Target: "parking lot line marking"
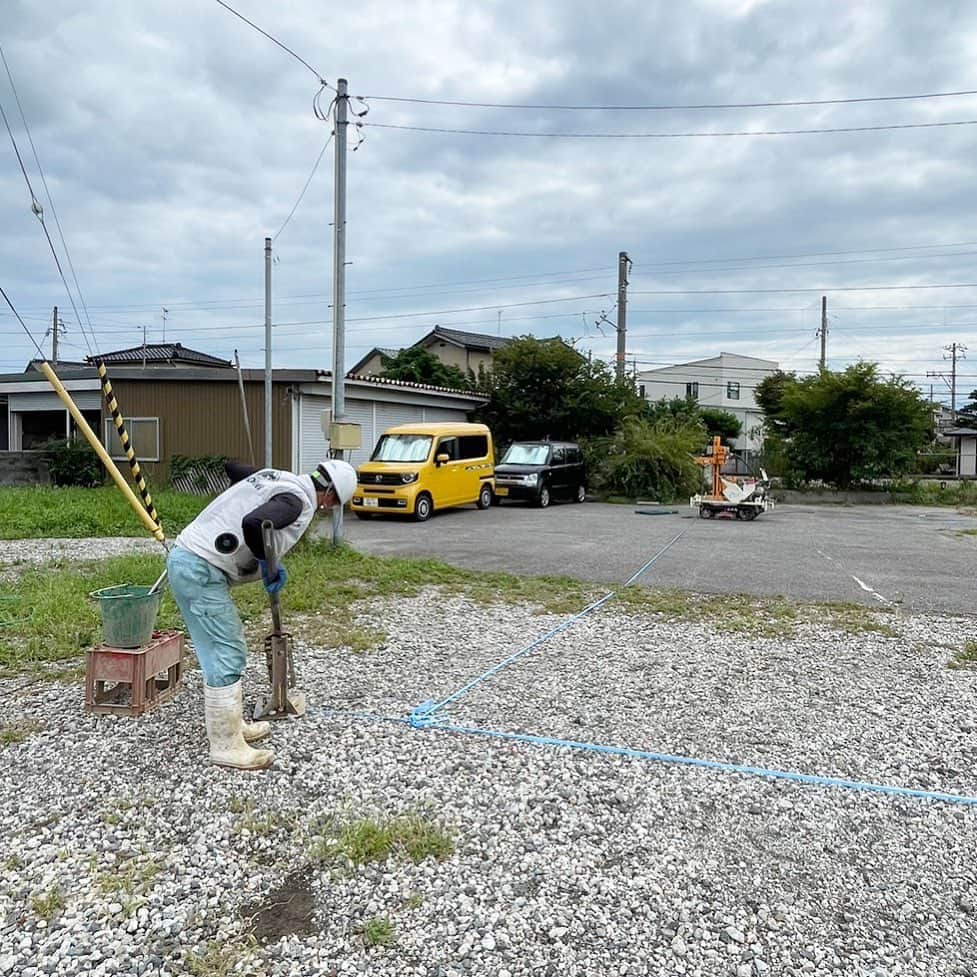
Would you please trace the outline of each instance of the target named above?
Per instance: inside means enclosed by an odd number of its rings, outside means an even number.
[[[850,574],[851,577],[864,591],[869,593],[880,602],[891,606],[892,602],[887,599],[861,580],[856,575]]]

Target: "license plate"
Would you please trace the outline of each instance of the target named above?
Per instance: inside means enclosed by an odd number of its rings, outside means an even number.
[[[495,495],[500,497],[504,497],[508,495],[509,491],[508,487],[496,486],[495,489]]]
[[[364,507],[377,508],[379,505],[379,501],[377,498],[363,497],[363,503]]]

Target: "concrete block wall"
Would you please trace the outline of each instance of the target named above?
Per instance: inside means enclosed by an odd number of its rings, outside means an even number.
[[[50,485],[51,481],[48,464],[41,452],[31,451],[16,452],[6,451],[0,451],[0,485]]]

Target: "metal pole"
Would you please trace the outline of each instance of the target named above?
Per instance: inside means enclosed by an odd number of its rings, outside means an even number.
[[[339,78],[337,84],[335,130],[334,230],[333,312],[332,422],[336,423],[344,418],[345,404],[344,388],[345,268],[346,195],[346,153],[348,108],[347,79]],[[341,545],[343,538],[343,506],[335,506],[332,511],[333,545]],[[335,458],[342,458],[342,452],[333,449],[329,453]]]
[[[826,296],[822,296],[820,339],[820,371],[826,370],[826,351],[827,325]]]
[[[53,309],[52,334],[52,363],[56,366],[58,363],[58,310],[56,305]]]
[[[239,360],[238,350],[234,349],[234,355],[242,406],[243,420],[248,443],[250,460],[252,465],[255,465],[255,457],[254,448],[243,379],[243,376]]]
[[[266,237],[264,250],[265,258],[265,355],[264,400],[265,438],[264,464],[266,468],[273,468],[272,417],[272,338],[271,333],[272,323],[271,298],[272,238]]]
[[[619,381],[625,378],[626,329],[627,275],[629,260],[626,252],[620,252],[618,269],[619,273],[617,309],[617,340],[616,363],[616,374]]]

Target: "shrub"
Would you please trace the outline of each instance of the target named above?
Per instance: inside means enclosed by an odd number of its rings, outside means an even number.
[[[607,492],[637,499],[643,496],[669,502],[691,495],[701,489],[703,471],[694,461],[694,453],[701,449],[706,437],[704,427],[700,422],[676,418],[662,418],[653,423],[637,418],[627,418],[611,441],[608,455],[597,473],[598,486]]]
[[[70,486],[93,487],[103,483],[104,473],[102,464],[89,444],[82,438],[75,439],[57,439],[48,442],[44,449],[44,456],[48,463],[50,473],[55,486]]]

